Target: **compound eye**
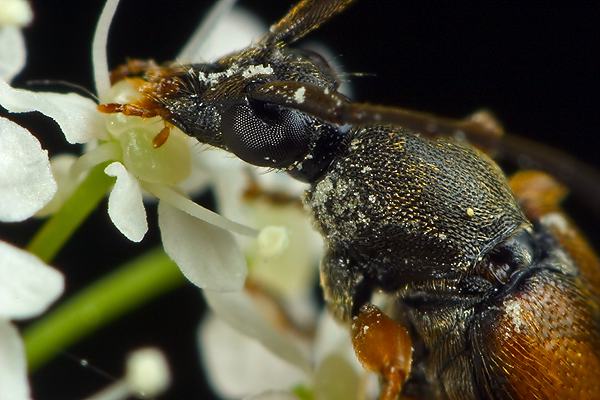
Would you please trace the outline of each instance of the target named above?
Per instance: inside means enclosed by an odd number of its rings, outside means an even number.
[[[223,136],[223,141],[227,149],[243,160],[254,165],[278,168],[285,168],[300,160],[308,151],[309,142],[308,127],[310,122],[308,118],[299,112],[271,104],[253,101],[249,104],[234,105],[226,110],[221,116],[221,129]]]

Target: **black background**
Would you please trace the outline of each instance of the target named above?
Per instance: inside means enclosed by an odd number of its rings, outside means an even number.
[[[592,164],[600,165],[596,138],[600,132],[598,47],[600,43],[600,9],[599,5],[558,6],[506,3],[436,5],[427,2],[408,5],[398,1],[362,0],[309,37],[323,42],[338,55],[347,72],[367,73],[371,76],[353,78],[356,99],[377,103],[393,104],[459,118],[483,107],[493,110],[508,130],[561,148]],[[204,306],[197,290],[188,285],[125,317],[69,350],[34,375],[32,383],[36,399],[75,399],[92,393],[108,383],[107,378],[91,369],[81,367],[70,355],[88,360],[94,366],[114,376],[120,376],[125,354],[131,349],[150,344],[164,348],[172,363],[175,379],[172,389],[164,398],[175,399],[206,398],[210,396],[199,364],[195,343],[195,332]],[[103,1],[38,1],[32,1],[36,20],[26,31],[29,56],[27,67],[13,84],[20,86],[33,79],[66,80],[93,89],[91,78],[90,46],[94,29]],[[152,58],[161,61],[173,59],[209,6],[206,1],[123,0],[112,26],[109,44],[109,60],[112,68],[127,57]],[[68,294],[76,291],[117,264],[160,242],[153,211],[149,210],[151,230],[141,246],[128,243],[109,222],[104,204],[92,216],[56,260],[55,265],[67,274]],[[67,146],[52,122],[41,117],[27,116],[18,120],[32,129],[51,154],[80,151],[76,146]],[[240,2],[263,17],[267,23],[273,22],[288,9],[292,2],[277,0]],[[569,210],[597,246],[600,242],[596,221],[575,200],[569,201]],[[37,225],[35,221],[17,226],[1,227],[0,236],[22,246]]]

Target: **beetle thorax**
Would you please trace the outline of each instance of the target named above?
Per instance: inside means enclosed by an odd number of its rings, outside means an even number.
[[[429,141],[408,132],[367,128],[354,131],[345,153],[338,158],[323,178],[313,186],[306,199],[307,206],[312,210],[317,227],[324,235],[330,247],[343,247],[379,275],[388,277],[388,270],[383,273],[382,268],[390,268],[403,277],[399,280],[411,279],[411,275],[436,276],[465,272],[489,249],[512,234],[518,227],[527,223],[497,167],[490,160],[471,148],[446,140]]]

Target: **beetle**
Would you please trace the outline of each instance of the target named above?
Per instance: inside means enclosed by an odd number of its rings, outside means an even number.
[[[160,65],[134,60],[114,72],[113,81],[137,75],[141,100],[128,104],[100,104],[101,112],[163,118],[165,126],[154,143],[159,147],[167,138],[171,124],[206,144],[221,148],[252,164],[285,171],[290,175],[311,185],[303,199],[327,245],[321,265],[321,282],[328,307],[341,320],[350,323],[356,353],[365,366],[381,374],[383,399],[403,397],[452,399],[505,398],[595,398],[600,396],[600,261],[559,205],[567,190],[547,172],[521,171],[508,180],[490,156],[494,153],[506,158],[525,156],[567,182],[571,176],[561,154],[504,133],[492,117],[481,112],[461,121],[388,106],[355,103],[339,92],[339,76],[318,53],[294,48],[292,44],[350,5],[353,0],[302,0],[256,44],[208,64]],[[370,302],[375,291],[384,291],[391,300],[382,312]],[[578,177],[592,183],[598,176],[592,171]],[[547,162],[548,154],[557,162]]]

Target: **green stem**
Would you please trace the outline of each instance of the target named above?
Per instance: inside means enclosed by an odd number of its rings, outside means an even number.
[[[96,282],[58,307],[26,330],[24,336],[29,369],[35,370],[70,345],[102,326],[142,304],[182,284],[184,280],[179,270],[162,250],[157,249],[119,267],[116,271]]]
[[[98,205],[114,182],[114,178],[107,176],[104,172],[107,163],[103,163],[93,168],[87,176],[63,205],[57,213],[56,213],[41,227],[27,247],[27,250],[36,255],[45,262],[51,261],[74,232],[89,215]]]

